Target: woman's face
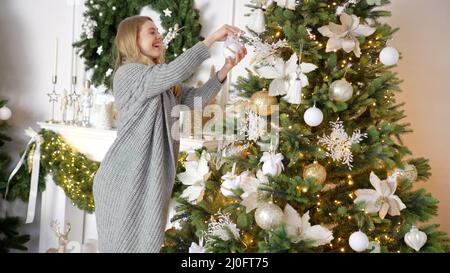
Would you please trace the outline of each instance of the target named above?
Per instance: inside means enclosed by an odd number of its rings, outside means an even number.
[[[139,48],[144,55],[151,59],[158,59],[161,55],[162,51],[162,47],[161,36],[155,24],[151,21],[146,21],[141,27],[139,31],[138,38],[138,44]]]

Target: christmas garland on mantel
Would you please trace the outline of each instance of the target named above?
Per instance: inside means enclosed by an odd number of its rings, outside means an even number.
[[[45,178],[47,174],[51,174],[54,182],[63,189],[68,198],[72,201],[72,204],[80,209],[91,213],[94,211],[93,184],[93,178],[99,166],[99,162],[92,161],[65,142],[59,134],[48,130],[42,129],[38,133],[43,137],[44,141],[41,145],[41,155],[38,192],[45,191]],[[32,168],[32,160],[36,143],[31,143],[32,146],[25,158],[24,164],[11,181],[9,187],[9,191],[7,196],[7,200],[12,201],[19,198],[27,202],[30,189],[31,174]],[[0,191],[5,192],[6,184],[0,185]]]

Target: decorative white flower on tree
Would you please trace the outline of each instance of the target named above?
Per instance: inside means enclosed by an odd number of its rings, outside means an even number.
[[[284,168],[282,161],[284,157],[281,153],[276,154],[269,152],[264,152],[262,158],[261,156],[260,162],[263,162],[262,170],[265,175],[269,174],[273,176],[277,176],[281,173]]]
[[[293,54],[287,62],[284,62],[282,58],[276,57],[274,65],[263,66],[257,69],[257,73],[264,78],[273,79],[269,87],[269,96],[287,95],[282,98],[291,103],[299,104],[301,102],[297,99],[292,98],[301,98],[300,93],[302,88],[309,85],[308,79],[305,74],[317,69],[316,65],[309,63],[301,63],[297,66],[298,59],[297,54]],[[294,82],[299,78],[301,82],[301,86],[297,86]]]
[[[299,213],[291,206],[287,203],[284,210],[283,221],[286,226],[286,230],[291,239],[291,242],[296,243],[307,240],[311,240],[313,241],[312,245],[316,247],[322,245],[329,243],[333,238],[332,232],[326,228],[320,225],[316,225],[312,226],[309,222],[310,218],[308,210],[301,218]]]
[[[298,5],[299,1],[297,0],[274,0],[277,4],[279,6],[287,9],[294,10],[295,10],[297,5]]]
[[[372,172],[370,174],[370,181],[375,190],[371,189],[360,189],[355,192],[357,198],[353,201],[356,203],[363,201],[365,202],[365,211],[368,213],[373,213],[378,212],[381,219],[385,219],[386,214],[392,215],[390,216],[400,215],[400,211],[407,207],[406,206],[395,193],[397,185],[397,175],[388,176],[386,180],[380,180],[377,175]]]
[[[257,208],[259,204],[258,195],[258,188],[259,186],[268,182],[268,180],[261,170],[257,170],[256,179],[255,176],[248,171],[241,173],[240,177],[241,177],[240,187],[244,191],[241,195],[242,200],[241,204],[246,207],[246,213],[250,213],[253,210]]]
[[[327,152],[327,156],[331,157],[335,161],[341,161],[345,164],[348,165],[349,169],[352,169],[353,156],[351,150],[352,144],[359,143],[368,134],[361,134],[359,129],[354,132],[350,138],[344,130],[343,122],[338,118],[336,122],[330,122],[332,129],[332,133],[328,136],[318,137],[319,139],[318,144],[322,144],[326,145]]]
[[[360,21],[358,17],[354,15],[349,15],[343,12],[340,16],[341,26],[330,21],[329,25],[320,27],[318,31],[323,35],[330,38],[327,43],[326,48],[326,52],[341,49],[348,53],[353,51],[356,57],[360,57],[361,53],[359,40],[356,38],[359,36],[368,36],[374,33],[376,29],[365,25],[360,25]]]
[[[235,190],[240,187],[241,176],[235,174],[235,171],[236,163],[234,163],[231,172],[228,172],[220,178],[223,180],[223,181],[221,185],[221,189],[220,189],[223,195],[227,197],[235,196],[233,190]]]
[[[211,240],[212,235],[213,236],[217,236],[222,240],[227,241],[231,239],[235,239],[237,240],[240,238],[239,231],[235,223],[232,222],[230,218],[230,214],[225,214],[219,211],[218,216],[218,220],[214,220],[208,224],[208,226],[207,241]],[[234,238],[230,238],[229,233],[230,231]]]
[[[203,152],[199,161],[185,161],[185,167],[186,171],[177,175],[178,178],[183,184],[188,186],[183,192],[180,197],[188,199],[188,201],[192,203],[196,203],[200,202],[203,198],[205,187],[205,183],[209,177],[211,173],[208,166],[208,162],[206,158],[206,152]]]

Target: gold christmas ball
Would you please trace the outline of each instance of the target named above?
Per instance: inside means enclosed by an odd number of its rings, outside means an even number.
[[[388,172],[388,176],[391,176],[395,174],[397,175],[397,181],[404,179],[406,179],[411,182],[412,182],[416,181],[418,176],[416,167],[415,166],[411,164],[405,163],[404,165],[404,169],[397,168]]]
[[[269,95],[268,90],[264,89],[263,90],[255,92],[251,97],[250,102],[252,110],[256,112],[259,115],[264,116],[268,116],[272,114],[273,112],[273,106],[278,104],[278,101],[276,97],[270,96]]]
[[[325,167],[324,167],[318,163],[313,163],[311,164],[306,166],[303,171],[303,179],[313,178],[313,179],[319,183],[321,183],[325,182],[327,175]]]

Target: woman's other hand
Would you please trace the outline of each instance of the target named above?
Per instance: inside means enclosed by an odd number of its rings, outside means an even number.
[[[236,54],[236,56],[235,58],[229,57],[225,60],[225,63],[221,70],[218,73],[218,77],[221,82],[223,82],[225,79],[230,70],[236,66],[247,54],[247,49],[244,47],[246,46],[242,46]]]

